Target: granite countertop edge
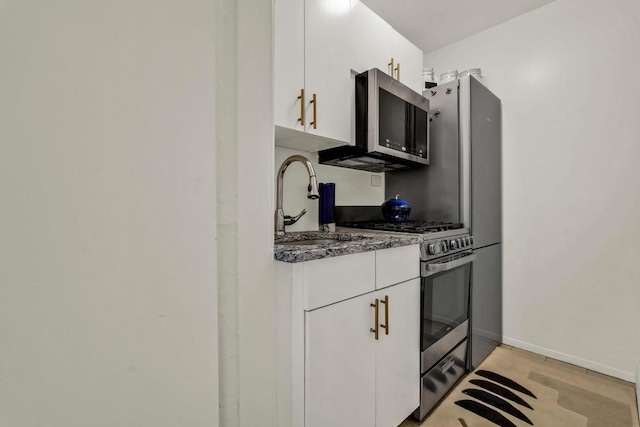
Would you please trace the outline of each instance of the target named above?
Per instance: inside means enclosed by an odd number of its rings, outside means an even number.
[[[297,241],[311,239],[324,239],[331,238],[337,235],[344,237],[350,240],[338,241],[333,243],[317,245],[306,245],[302,246],[281,244],[274,246],[274,260],[289,263],[296,263],[365,252],[404,246],[421,243],[423,239],[421,235],[402,233],[380,233],[358,232],[341,231],[337,233],[305,232],[291,232],[277,240],[282,241]]]

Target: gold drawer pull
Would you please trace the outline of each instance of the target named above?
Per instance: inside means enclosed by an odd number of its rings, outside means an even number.
[[[303,127],[305,123],[305,107],[304,92],[304,88],[300,90],[300,96],[298,96],[298,99],[300,99],[301,110],[300,114],[300,118],[298,118],[298,120]]]
[[[395,77],[399,82],[400,78],[400,63],[398,63],[395,69],[396,73],[396,77]]]
[[[379,331],[378,327],[379,321],[379,299],[375,299],[375,303],[370,304],[371,307],[374,307],[375,311],[375,328],[370,328],[370,332],[374,333],[376,341],[377,340],[379,339]]]
[[[380,327],[385,329],[385,335],[389,335],[389,298],[386,294],[384,300],[380,301],[381,303],[385,305],[385,323],[383,326],[381,323]]]
[[[313,103],[313,120],[310,124],[312,125],[314,129],[317,129],[317,101],[316,94],[314,93],[310,102],[312,105]]]

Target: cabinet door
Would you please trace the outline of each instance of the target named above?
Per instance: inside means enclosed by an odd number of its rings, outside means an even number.
[[[275,20],[274,33],[275,41],[274,45],[275,53],[274,121],[277,126],[303,131],[305,129],[298,120],[301,115],[301,100],[297,98],[304,87],[304,2],[297,0],[276,0],[275,5]]]
[[[376,298],[383,299],[387,296],[389,317],[385,318],[384,304],[380,312],[380,323],[386,322],[390,333],[381,335],[376,347],[376,427],[394,427],[398,425],[419,406],[420,398],[420,279],[418,278],[379,291],[374,294]]]
[[[371,293],[306,313],[305,360],[305,427],[346,426],[375,427],[375,346],[381,341],[376,341],[370,330],[375,325],[374,310],[370,305],[375,300]]]
[[[400,65],[400,81],[404,84],[420,94],[422,94],[422,79],[423,57],[422,51],[397,31],[393,30],[393,42],[392,49],[396,63]]]
[[[394,31],[390,25],[365,5],[359,0],[352,0],[351,9],[351,23],[352,39],[354,43],[353,60],[353,69],[359,73],[366,71],[373,68],[378,68],[389,75],[389,69],[388,65],[392,56],[392,39]]]
[[[350,0],[305,0],[305,81],[307,122],[304,130],[313,134],[351,144],[351,93],[355,80],[351,72],[351,48],[352,44],[350,28]],[[317,95],[315,105],[311,103],[313,94]],[[316,128],[312,126],[315,108]]]

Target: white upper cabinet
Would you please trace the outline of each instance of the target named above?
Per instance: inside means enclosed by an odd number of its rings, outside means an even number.
[[[351,7],[350,0],[305,0],[305,86],[307,107],[305,129],[308,133],[348,143],[351,139],[351,117],[350,100],[351,88],[356,82],[351,76],[351,64],[352,42],[350,35],[350,19]]]
[[[299,0],[277,0],[275,4],[275,57],[274,120],[276,126],[281,126],[285,128],[304,130],[299,120],[301,116],[301,101],[299,97],[304,86],[304,2]]]
[[[351,10],[350,0],[337,0],[329,2],[325,0],[275,0],[275,91],[274,120],[276,127],[276,144],[290,148],[312,151],[350,143],[351,139],[351,90],[354,80],[351,74],[351,57],[350,18]]]
[[[355,144],[353,136],[355,79],[354,74],[376,67],[396,77],[399,69],[401,81],[421,94],[422,52],[396,31],[387,23],[358,0],[275,0],[275,78],[274,115],[276,144],[282,146],[311,152],[340,145]],[[393,71],[390,64],[393,58]]]
[[[353,54],[354,70],[360,73],[376,67],[390,75],[388,63],[389,63],[392,55],[392,37],[393,28],[385,21],[366,6],[360,0],[352,0],[351,19],[352,24],[351,29],[352,38],[356,47]]]
[[[353,55],[354,61],[354,71],[363,72],[372,68],[377,68],[397,79],[398,75],[401,82],[420,94],[422,93],[422,70],[423,54],[421,50],[413,44],[365,5],[360,0],[352,0],[351,9],[351,30],[355,48]]]
[[[395,66],[395,70],[394,77],[418,93],[422,95],[422,78],[423,52],[417,47],[398,32],[393,29],[392,42],[392,49]]]

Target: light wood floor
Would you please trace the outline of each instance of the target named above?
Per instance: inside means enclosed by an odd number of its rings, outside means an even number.
[[[527,387],[536,394],[537,399],[529,398],[529,402],[535,410],[519,408],[528,415],[535,426],[550,427],[639,427],[635,384],[540,355],[503,345],[494,351],[478,368],[500,373]],[[462,390],[476,387],[468,380],[481,377],[471,373],[460,382],[430,415],[421,424],[409,417],[400,427],[495,427],[496,424],[455,404],[454,402],[469,398]],[[523,421],[502,412],[505,417],[519,426],[529,426]]]

